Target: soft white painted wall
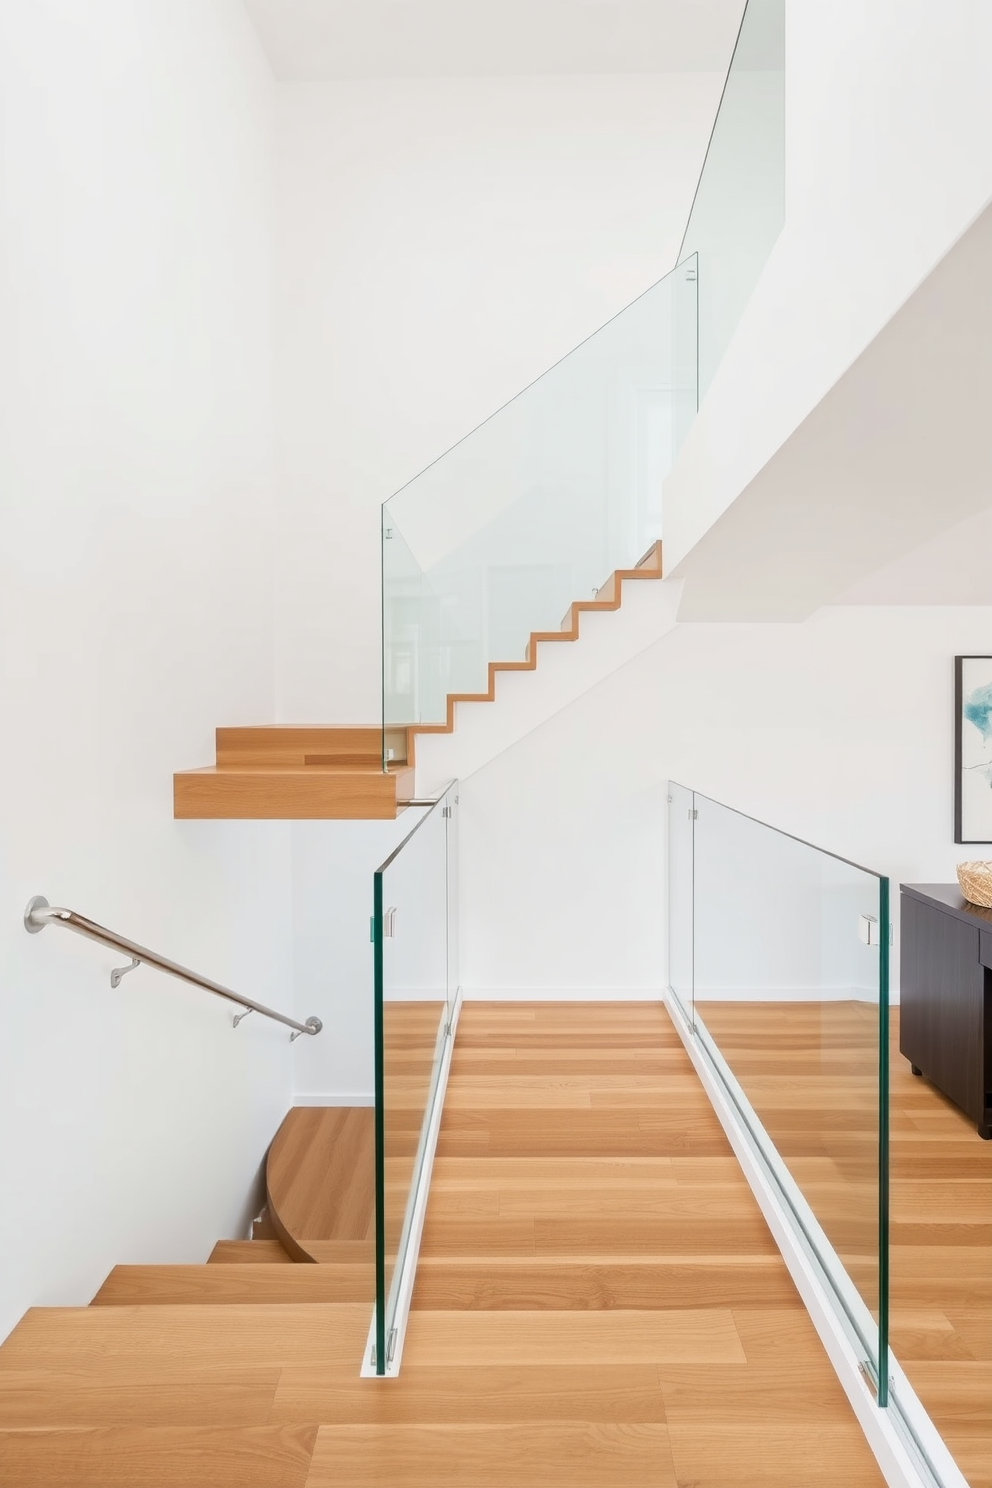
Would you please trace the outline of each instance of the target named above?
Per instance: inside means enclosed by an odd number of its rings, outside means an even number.
[[[826,607],[802,624],[680,625],[462,783],[462,982],[470,995],[649,995],[663,984],[666,966],[666,783],[671,778],[892,877],[893,881],[954,881],[954,864],[969,853],[953,844],[953,654],[992,650],[992,600],[986,579],[986,603],[966,608],[914,605]],[[748,963],[785,986],[789,969],[760,936],[725,946],[709,967],[712,981],[749,985]],[[834,966],[821,970],[837,987],[860,974]]]
[[[111,993],[107,974],[119,959],[56,928],[30,939],[20,923],[27,897],[40,892],[275,1005],[289,1006],[289,836],[282,824],[174,823],[171,813],[171,771],[208,760],[215,723],[270,720],[273,695],[271,509],[272,434],[268,287],[274,93],[267,64],[237,0],[37,0],[0,6],[0,630],[0,819],[0,1163],[3,1332],[30,1303],[85,1302],[114,1262],[202,1260],[216,1237],[245,1232],[259,1160],[291,1097],[293,1056],[285,1032],[255,1016],[233,1034],[227,1005],[142,968]]]
[[[278,592],[278,716],[286,722],[365,723],[379,718],[379,503],[673,266],[723,81],[716,73],[675,75],[443,79],[282,85],[278,103],[278,237],[276,267],[276,367],[280,565]]]
[[[302,1021],[314,1014],[323,1020],[327,1035],[300,1041],[295,1070],[294,1102],[353,1104],[372,1102],[374,1091],[373,1013],[374,972],[370,925],[373,908],[373,874],[399,843],[413,830],[423,813],[411,808],[394,821],[297,822],[292,824],[293,924],[293,965],[295,1016]],[[443,874],[431,882],[443,884]]]
[[[874,0],[870,6],[859,0],[787,0],[786,67],[786,224],[666,486],[666,551],[672,569],[732,503],[984,207],[992,194],[992,10],[985,0]]]

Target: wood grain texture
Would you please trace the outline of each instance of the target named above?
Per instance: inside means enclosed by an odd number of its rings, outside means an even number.
[[[4,1488],[151,1488],[304,1488],[317,1432],[311,1427],[111,1427],[58,1430],[0,1431],[0,1458]]]
[[[260,1239],[250,1240],[219,1240],[214,1246],[208,1258],[208,1263],[231,1264],[252,1264],[291,1263],[293,1259],[278,1240]]]
[[[890,1324],[892,1349],[973,1488],[992,1488],[992,1149],[978,1136],[968,1116],[928,1082],[912,1076],[909,1061],[900,1054],[900,1008],[890,1009],[890,1163],[891,1167]],[[865,1003],[721,1004],[700,1004],[701,1015],[865,1299],[874,1307],[877,1297],[876,1010]]]
[[[284,1246],[299,1260],[313,1259],[309,1241],[363,1241],[371,1244],[374,1239],[374,1108],[370,1107],[300,1107],[289,1110],[272,1142],[266,1161],[266,1189],[269,1214]]]
[[[174,818],[179,819],[394,819],[399,805],[413,797],[414,771],[403,765],[384,772],[378,767],[334,768],[302,765],[282,768],[206,768],[177,772],[174,776]]]
[[[94,1298],[91,1305],[184,1304],[204,1301],[216,1304],[255,1304],[265,1302],[363,1302],[371,1306],[375,1295],[374,1266],[371,1260],[356,1264],[302,1265],[274,1266],[270,1264],[194,1265],[123,1265],[115,1267]]]

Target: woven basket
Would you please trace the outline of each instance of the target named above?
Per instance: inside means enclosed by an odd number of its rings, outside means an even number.
[[[956,865],[957,877],[963,894],[970,903],[983,907],[992,908],[992,861],[971,861]]]

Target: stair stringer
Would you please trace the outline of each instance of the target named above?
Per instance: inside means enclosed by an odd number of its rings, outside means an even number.
[[[616,610],[589,610],[580,615],[578,640],[570,644],[538,640],[538,664],[534,670],[497,671],[494,701],[455,702],[454,730],[450,732],[416,732],[416,787],[418,798],[433,795],[452,779],[466,779],[675,628],[683,581],[662,579],[652,582],[624,583],[622,603]]]

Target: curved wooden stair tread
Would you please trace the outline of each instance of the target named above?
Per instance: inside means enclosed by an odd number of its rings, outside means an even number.
[[[177,772],[174,776],[174,817],[180,819],[394,819],[415,796],[415,735],[453,732],[456,704],[494,702],[498,673],[536,670],[540,645],[579,640],[581,614],[619,610],[625,582],[662,579],[662,545],[659,540],[632,568],[613,571],[594,599],[572,603],[558,631],[531,632],[523,660],[489,662],[486,692],[447,694],[445,722],[399,726],[386,732],[394,755],[385,771],[382,767],[382,731],[380,726],[335,728],[312,726],[221,727],[216,730],[216,764],[208,767]]]
[[[270,1147],[266,1162],[266,1186],[268,1213],[272,1227],[289,1256],[298,1261],[350,1265],[370,1262],[374,1254],[374,1108],[366,1107],[295,1107],[287,1113]]]

